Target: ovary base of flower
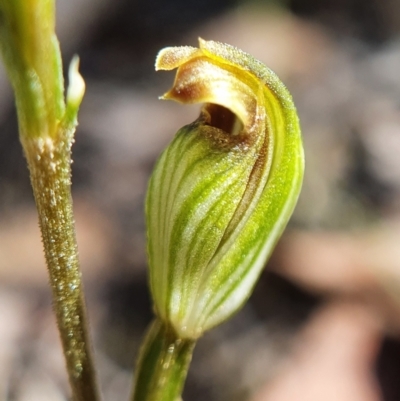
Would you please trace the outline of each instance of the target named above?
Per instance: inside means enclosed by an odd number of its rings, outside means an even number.
[[[135,375],[135,389],[133,397],[133,401],[177,401],[181,393],[191,360],[193,350],[196,342],[192,340],[185,340],[178,337],[172,327],[167,325],[159,319],[155,319],[150,326],[143,344],[142,344]]]

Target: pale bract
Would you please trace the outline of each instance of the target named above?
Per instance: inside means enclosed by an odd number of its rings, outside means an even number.
[[[304,159],[298,118],[291,96],[286,88],[272,71],[247,54],[229,45],[200,39],[200,48],[176,47],[163,49],[158,56],[155,67],[160,70],[177,69],[174,86],[162,97],[184,103],[204,103],[198,119],[179,130],[171,144],[166,148],[157,163],[150,180],[146,203],[146,212],[151,291],[157,315],[183,338],[198,338],[203,332],[225,320],[240,308],[250,295],[255,283],[292,213],[300,191],[304,166]]]

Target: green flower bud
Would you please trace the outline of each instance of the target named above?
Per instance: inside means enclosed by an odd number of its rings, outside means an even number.
[[[300,192],[304,166],[303,152],[298,118],[290,93],[274,73],[249,55],[229,45],[200,39],[200,48],[182,47],[165,48],[159,53],[156,63],[156,70],[178,69],[173,88],[162,97],[184,103],[205,103],[197,120],[179,130],[174,139],[160,157],[150,180],[146,203],[146,211],[151,290],[157,315],[175,330],[181,338],[197,338],[206,330],[225,320],[240,308],[250,295],[258,277],[291,215]]]

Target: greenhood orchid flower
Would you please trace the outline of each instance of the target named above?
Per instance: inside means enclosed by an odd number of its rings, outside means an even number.
[[[249,55],[229,45],[200,39],[200,48],[174,47],[162,49],[157,58],[156,70],[177,70],[174,86],[161,98],[174,100],[186,104],[203,103],[199,119],[180,129],[172,142],[165,150],[158,161],[150,180],[146,203],[146,211],[151,290],[157,316],[175,331],[180,338],[196,339],[205,331],[227,319],[241,307],[251,294],[254,285],[293,211],[301,188],[304,165],[303,151],[298,117],[290,93],[274,73]]]

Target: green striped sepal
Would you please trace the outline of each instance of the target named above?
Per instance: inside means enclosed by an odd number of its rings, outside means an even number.
[[[274,73],[249,55],[229,45],[200,39],[200,48],[180,47],[162,49],[158,56],[155,68],[167,70],[178,68],[173,88],[162,97],[185,103],[204,103],[200,116],[196,121],[180,129],[172,143],[163,151],[150,180],[146,203],[146,211],[151,290],[157,315],[168,324],[172,326],[181,338],[197,338],[206,330],[222,322],[239,309],[250,295],[256,281],[292,213],[301,188],[304,164],[302,144],[298,119],[291,95]]]

